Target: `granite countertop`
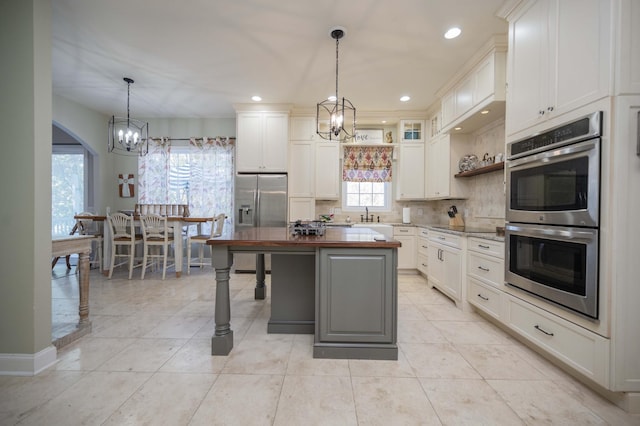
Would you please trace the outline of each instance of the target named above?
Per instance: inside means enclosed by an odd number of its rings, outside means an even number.
[[[408,227],[416,227],[429,229],[431,230],[470,237],[482,238],[495,241],[504,242],[504,235],[497,235],[496,229],[475,227],[451,227],[445,224],[424,224],[393,222],[352,222],[351,223],[343,222],[328,222],[327,226],[332,227],[349,227],[355,224],[364,225],[368,224],[375,225],[387,225],[397,227],[401,226]]]

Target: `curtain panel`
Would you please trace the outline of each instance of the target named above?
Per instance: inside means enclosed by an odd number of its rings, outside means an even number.
[[[379,146],[344,146],[343,171],[343,181],[352,182],[391,182],[392,178],[392,155],[393,147]]]
[[[192,216],[204,217],[225,212],[231,219],[234,190],[234,138],[206,138],[189,138],[188,145],[172,146],[170,138],[151,138],[149,145],[149,154],[138,159],[138,202],[157,204],[188,204]]]

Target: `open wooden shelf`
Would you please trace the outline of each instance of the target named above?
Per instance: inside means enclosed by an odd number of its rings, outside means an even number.
[[[456,178],[465,177],[469,177],[492,172],[504,169],[504,161],[499,163],[495,163],[488,166],[477,168],[473,170],[458,173],[453,176]]]

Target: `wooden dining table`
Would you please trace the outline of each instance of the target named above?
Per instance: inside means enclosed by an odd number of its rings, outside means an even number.
[[[199,231],[201,224],[213,220],[211,216],[205,217],[196,217],[168,216],[167,219],[170,230],[175,236],[182,235],[182,230],[184,226],[194,225],[198,225]],[[103,224],[103,275],[107,276],[110,267],[111,255],[111,248],[110,227]],[[183,265],[183,247],[184,245],[183,238],[174,238],[175,265],[176,277],[181,277]],[[99,222],[106,222],[106,215],[76,215],[73,219],[90,219]],[[133,216],[135,225],[139,226],[139,216]]]

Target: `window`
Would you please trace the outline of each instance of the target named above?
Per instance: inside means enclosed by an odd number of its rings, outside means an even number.
[[[382,146],[344,146],[343,169],[342,206],[345,211],[361,210],[367,208],[371,211],[387,211],[391,210],[392,147]]]
[[[74,215],[85,210],[85,149],[79,145],[73,146],[54,146],[52,154],[52,235],[68,235],[75,224]]]
[[[234,146],[235,141],[231,139],[192,138],[187,145],[172,146],[168,139],[153,139],[148,154],[138,160],[139,187],[138,202],[142,204],[188,204],[191,215],[203,217],[224,213],[232,220],[234,170],[233,166]]]
[[[386,211],[390,210],[390,202],[391,184],[383,182],[343,182],[343,210],[360,210],[366,207],[371,211]]]

